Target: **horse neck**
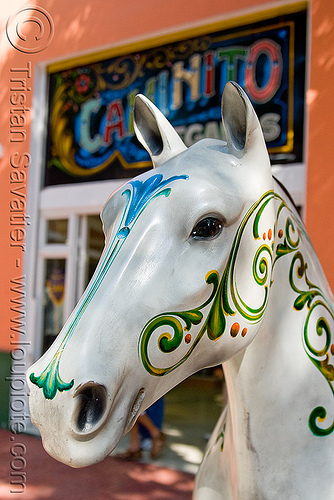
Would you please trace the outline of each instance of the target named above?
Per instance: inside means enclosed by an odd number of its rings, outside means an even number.
[[[333,368],[328,363],[331,343],[330,338],[334,315],[332,295],[304,227],[296,211],[280,189],[276,194],[276,221],[272,276],[267,309],[255,338],[245,351],[224,364],[229,404],[230,439],[236,452],[236,464],[242,456],[242,468],[248,467],[253,474],[260,470],[258,450],[267,447],[267,452],[260,456],[268,458],[274,449],[279,462],[291,454],[291,446],[299,446],[302,440],[307,441],[312,434],[321,435],[317,427],[318,421],[315,414],[311,415],[318,402],[327,404],[331,410],[333,391]],[[326,422],[328,434],[332,422]],[[248,481],[240,477],[239,481]]]

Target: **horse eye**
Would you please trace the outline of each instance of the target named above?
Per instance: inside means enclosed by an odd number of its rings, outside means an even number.
[[[222,222],[218,218],[212,217],[206,217],[198,222],[192,231],[191,236],[195,239],[207,239],[212,238],[216,236],[221,233],[223,226]]]

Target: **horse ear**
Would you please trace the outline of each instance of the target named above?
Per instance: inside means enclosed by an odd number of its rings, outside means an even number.
[[[238,159],[242,157],[253,148],[258,146],[266,148],[261,127],[258,118],[250,101],[243,89],[236,82],[228,82],[225,86],[222,98],[222,137],[227,143],[228,148]]]
[[[149,153],[153,163],[153,168],[157,167],[169,159],[175,156],[187,148],[171,124],[154,104],[148,99],[144,95],[138,94],[135,99],[134,110],[134,127],[137,138]]]

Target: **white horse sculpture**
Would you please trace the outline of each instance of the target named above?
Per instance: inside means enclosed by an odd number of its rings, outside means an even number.
[[[57,459],[74,467],[82,467],[100,461],[114,449],[122,435],[132,427],[139,413],[188,376],[205,367],[223,363],[228,393],[228,403],[214,431],[196,481],[194,498],[198,500],[245,499],[332,499],[334,480],[333,440],[334,350],[331,341],[334,313],[331,293],[302,223],[290,199],[273,178],[260,125],[248,98],[238,85],[230,82],[225,87],[222,102],[223,141],[206,139],[187,149],[168,121],[152,103],[142,96],[137,96],[134,113],[137,137],[150,153],[156,170],[147,172],[128,183],[111,196],[102,213],[106,244],[95,273],[83,296],[51,348],[31,367],[29,375],[31,416],[41,432],[46,450]]]

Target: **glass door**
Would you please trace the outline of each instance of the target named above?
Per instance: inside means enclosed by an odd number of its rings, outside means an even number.
[[[64,307],[65,286],[66,264],[66,259],[46,259],[45,264],[44,296],[43,305],[43,353],[47,350],[53,342],[55,338],[58,334],[62,327],[64,322]]]
[[[38,350],[44,353],[54,341],[87,285],[95,270],[104,246],[104,238],[101,221],[99,215],[83,215],[73,214],[68,218],[42,220],[41,225],[36,288],[36,322],[40,340]]]
[[[81,216],[80,221],[79,252],[77,270],[77,282],[76,301],[78,301],[90,280],[95,270],[104,247],[104,235],[102,227],[102,223],[99,215],[91,215]]]

